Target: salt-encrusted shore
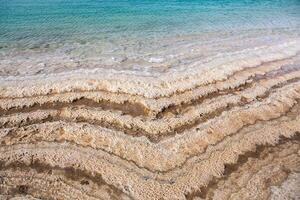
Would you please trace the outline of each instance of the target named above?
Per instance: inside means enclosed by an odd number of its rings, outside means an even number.
[[[125,73],[101,68],[68,70],[58,73],[16,75],[12,72],[2,76],[0,82],[0,199],[9,199],[13,197],[27,199],[221,199],[270,199],[299,198],[300,142],[300,40],[295,37],[284,42],[239,50],[193,62],[183,68],[170,68],[158,76],[148,76],[144,74]]]

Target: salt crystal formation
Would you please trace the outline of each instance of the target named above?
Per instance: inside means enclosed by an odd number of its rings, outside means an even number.
[[[90,69],[65,70],[59,73],[53,73],[18,75],[2,75],[0,82],[0,199],[60,199],[67,200],[82,199],[220,199],[299,199],[300,151],[300,40],[294,39],[280,44],[263,46],[233,52],[224,59],[224,55],[215,57],[202,63],[196,62],[182,70],[170,68],[158,77],[129,73],[119,73],[98,68]],[[150,62],[157,63],[166,62],[162,59],[154,58]]]

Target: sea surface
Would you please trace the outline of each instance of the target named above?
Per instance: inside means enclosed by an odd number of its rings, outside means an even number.
[[[300,0],[126,0],[0,0],[0,75],[30,75],[48,73],[56,73],[83,68],[89,69],[96,68],[112,69],[126,73],[136,73],[147,76],[153,76],[179,67],[183,68],[196,62],[200,62],[221,54],[225,56],[229,52],[235,52],[268,45],[277,45],[299,39],[300,25]]]

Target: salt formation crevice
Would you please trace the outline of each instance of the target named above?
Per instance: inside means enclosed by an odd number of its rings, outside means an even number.
[[[110,72],[103,74],[103,69],[84,69],[53,74],[17,76],[4,76],[0,78],[0,199],[159,199],[263,199],[285,197],[290,194],[283,192],[284,188],[288,188],[298,181],[300,166],[300,55],[300,43],[297,39],[271,46],[262,46],[213,56],[201,61],[194,59],[184,70],[179,67],[169,69],[159,77],[143,76]],[[297,191],[291,188],[291,197],[297,195]]]

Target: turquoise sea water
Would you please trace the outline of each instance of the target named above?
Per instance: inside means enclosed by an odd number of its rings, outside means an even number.
[[[2,48],[8,45],[17,45],[21,48],[34,48],[40,45],[48,45],[54,42],[74,41],[84,43],[93,40],[109,39],[123,37],[127,38],[150,37],[161,37],[167,34],[188,34],[197,33],[205,31],[244,30],[258,28],[299,27],[300,23],[300,0],[125,0],[15,0],[0,0],[0,44]]]
[[[224,56],[224,63],[231,62],[230,52],[240,52],[241,56],[247,56],[245,49],[276,45],[300,38],[300,0],[0,0],[0,76],[15,75],[31,75],[47,73],[57,73],[82,68],[89,69],[100,68],[150,76],[171,70],[185,69],[198,63],[204,63],[216,56]],[[263,55],[268,56],[266,50]]]

